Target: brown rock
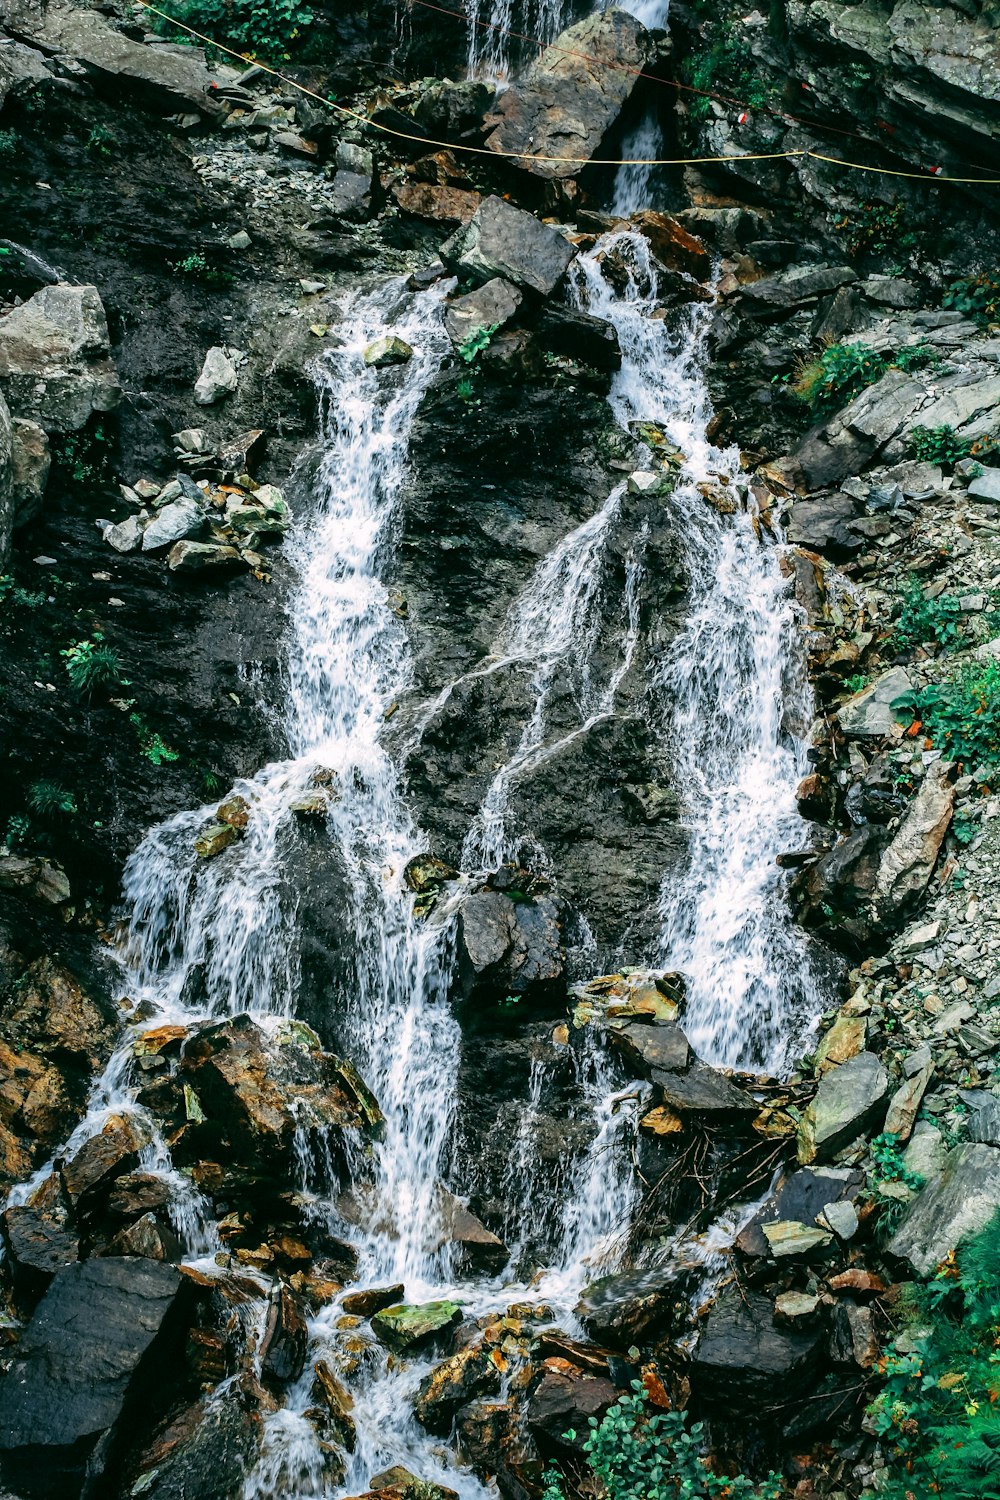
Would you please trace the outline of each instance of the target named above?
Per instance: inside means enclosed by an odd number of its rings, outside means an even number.
[[[424,182],[406,182],[398,185],[391,192],[398,205],[405,212],[435,222],[447,224],[464,224],[470,221],[482,201],[481,194],[449,186],[434,185]]]
[[[699,281],[705,281],[711,274],[711,258],[703,242],[691,234],[675,219],[668,215],[654,210],[644,210],[632,217],[635,227],[647,240],[657,260],[669,270],[689,274]]]
[[[343,1298],[342,1306],[345,1313],[367,1319],[383,1308],[399,1304],[403,1300],[405,1289],[403,1283],[384,1288],[372,1288],[349,1294]]]
[[[827,1285],[833,1292],[849,1292],[856,1296],[881,1296],[891,1289],[878,1274],[859,1268],[852,1268],[828,1278]]]
[[[109,1184],[116,1178],[136,1168],[140,1150],[150,1141],[149,1133],[143,1122],[134,1116],[111,1116],[100,1133],[87,1140],[69,1161],[63,1164],[61,1174],[64,1188],[74,1207],[84,1197]]]

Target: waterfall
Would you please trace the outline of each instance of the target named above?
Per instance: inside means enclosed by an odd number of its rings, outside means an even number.
[[[685,458],[670,502],[683,540],[691,592],[685,625],[669,648],[651,683],[654,704],[670,734],[674,783],[681,793],[689,850],[685,871],[667,874],[661,895],[662,963],[685,973],[689,992],[684,1027],[700,1056],[722,1064],[776,1068],[804,1018],[819,1007],[805,939],[792,923],[775,858],[803,838],[793,793],[805,769],[805,745],[795,734],[809,723],[809,692],[796,643],[794,608],[776,547],[760,536],[761,522],[744,507],[748,488],[739,481],[739,452],[717,450],[706,438],[709,409],[700,369],[709,310],[697,303],[675,334],[656,312],[656,270],[646,240],[632,231],[607,235],[575,265],[579,303],[616,326],[624,356],[609,399],[622,426],[637,420],[654,423]],[[608,256],[625,277],[624,292],[616,292],[602,272]]]

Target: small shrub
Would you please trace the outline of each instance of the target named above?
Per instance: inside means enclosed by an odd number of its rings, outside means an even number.
[[[208,36],[214,41],[247,56],[258,56],[269,61],[287,61],[313,19],[313,12],[297,0],[176,0],[170,9],[176,18]],[[177,32],[168,23],[158,19],[157,30],[173,39]]]
[[[831,413],[846,404],[885,373],[887,366],[885,357],[864,343],[830,344],[818,358],[800,369],[792,385],[795,394],[820,415]]]
[[[949,680],[905,693],[893,701],[892,708],[901,722],[917,724],[934,747],[968,767],[995,764],[1000,757],[1000,663],[994,661],[986,664],[971,663]]]
[[[154,765],[158,767],[166,763],[176,761],[180,758],[180,753],[165,742],[158,732],[154,732],[142,716],[138,713],[131,713],[129,719],[139,738],[140,753]]]
[[[495,324],[481,327],[472,331],[459,345],[457,351],[461,359],[468,364],[474,363],[478,357],[489,345],[500,324]]]
[[[27,801],[32,812],[42,817],[55,818],[72,816],[78,812],[77,802],[72,792],[51,781],[42,780],[32,784],[28,790]]]
[[[960,636],[961,606],[957,596],[943,593],[935,598],[926,598],[919,581],[915,576],[911,576],[904,589],[902,609],[894,633],[895,643],[898,649],[905,651],[933,642],[947,650]]]
[[[702,121],[708,117],[711,107],[710,93],[721,93],[734,96],[754,110],[765,107],[772,96],[772,90],[762,82],[761,70],[739,36],[727,24],[710,21],[703,26],[703,47],[688,56],[681,65],[681,76],[691,87],[705,92],[687,96],[687,111],[693,121]]]
[[[1000,320],[1000,280],[995,276],[982,275],[959,279],[949,285],[942,298],[942,305],[946,308],[956,310],[968,315],[982,326]]]
[[[104,127],[98,124],[92,128],[85,144],[85,148],[91,155],[109,156],[113,154],[112,148],[115,143],[115,139],[112,133]]]
[[[688,1429],[686,1414],[675,1410],[651,1412],[642,1382],[632,1381],[633,1395],[622,1396],[600,1420],[589,1418],[590,1433],[582,1445],[590,1475],[582,1492],[601,1500],[724,1500],[779,1500],[785,1489],[779,1477],[773,1474],[757,1483],[743,1475],[728,1477],[714,1474],[703,1459],[703,1424],[697,1423]],[[563,1478],[555,1468],[548,1470],[543,1500],[564,1500]],[[566,1433],[567,1442],[575,1440],[575,1432]]]
[[[22,814],[16,814],[9,817],[3,838],[3,846],[8,852],[12,852],[25,844],[29,836],[31,827],[29,818]]]
[[[860,673],[847,677],[844,681],[844,687],[845,691],[852,695],[859,693],[870,684],[871,679],[870,674],[864,673]]]
[[[871,201],[862,203],[854,210],[837,221],[834,227],[843,232],[848,253],[854,258],[869,252],[880,254],[892,248],[911,248],[916,242],[916,236],[907,229],[907,209],[902,203],[886,204]]]
[[[121,680],[121,659],[116,649],[94,640],[80,640],[59,653],[64,659],[66,670],[73,688],[82,694],[90,694],[97,686],[108,686]]]
[[[47,601],[47,597],[44,591],[34,592],[25,590],[17,586],[10,575],[2,575],[0,579],[0,604],[9,604],[15,607],[34,609],[43,606]]]
[[[951,425],[944,424],[932,429],[921,426],[913,427],[911,434],[911,453],[919,460],[937,464],[954,464],[971,453],[971,445],[969,441],[958,436]]]
[[[13,157],[18,153],[20,146],[18,135],[16,131],[12,129],[0,130],[0,156]]]
[[[112,440],[102,423],[99,421],[92,426],[57,436],[51,442],[53,459],[75,483],[89,489],[98,488],[108,483],[110,479],[110,461]]]
[[[234,279],[231,273],[213,265],[201,251],[191,253],[178,261],[169,263],[171,269],[178,275],[203,282],[208,285],[221,286],[230,285]]]

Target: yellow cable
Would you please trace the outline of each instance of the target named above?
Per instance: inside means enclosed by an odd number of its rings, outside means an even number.
[[[867,166],[842,160],[804,149],[768,153],[723,155],[681,159],[635,158],[631,159],[579,158],[519,153],[465,145],[401,131],[373,120],[367,116],[328,99],[266,64],[253,59],[254,64],[286,86],[295,89],[340,114],[395,138],[463,153],[516,161],[580,166],[595,165],[616,166],[644,165],[652,166],[681,166],[812,157],[841,166],[932,183],[949,182],[994,185],[1000,183],[1000,178],[957,178]],[[132,1],[208,46],[243,63],[249,62],[247,57],[201,33],[145,0]]]

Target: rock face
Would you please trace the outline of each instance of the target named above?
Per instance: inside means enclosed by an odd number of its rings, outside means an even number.
[[[859,738],[866,737],[880,738],[889,735],[899,723],[891,707],[892,702],[912,689],[912,680],[904,668],[893,668],[849,700],[838,711],[839,720],[846,736]]]
[[[82,427],[94,413],[111,411],[121,399],[121,390],[111,357],[108,327],[102,302],[95,286],[54,285],[45,287],[0,320],[0,389],[17,416],[38,422],[47,432],[68,432]]]
[[[5,568],[9,555],[15,515],[15,503],[13,493],[13,463],[12,452],[13,440],[11,418],[4,397],[0,393],[0,569]]]
[[[557,981],[563,972],[562,941],[556,905],[546,897],[515,902],[503,892],[485,891],[467,897],[462,906],[460,960],[467,974],[466,986],[470,991],[483,985],[519,996],[543,989]]]
[[[593,154],[635,86],[637,70],[642,70],[652,54],[651,41],[643,25],[622,10],[608,9],[594,13],[563,32],[498,100],[496,125],[486,142],[492,151],[517,154],[519,164],[537,176],[554,179],[574,178]],[[558,162],[543,159],[555,156],[578,159]]]
[[[574,249],[558,231],[499,197],[490,197],[483,202],[467,226],[457,232],[440,250],[444,261],[482,284],[498,276],[546,297],[553,291],[573,257]]]
[[[69,1266],[57,1273],[19,1344],[11,1370],[0,1385],[0,1460],[6,1480],[21,1493],[44,1500],[61,1500],[78,1495],[86,1472],[92,1484],[113,1482],[117,1443],[130,1416],[163,1404],[168,1393],[163,1376],[183,1332],[191,1285],[172,1267],[141,1260],[105,1258]]]
[[[508,322],[515,316],[522,301],[522,294],[516,287],[498,276],[464,296],[456,298],[449,304],[445,320],[446,330],[457,348],[467,339],[485,329],[495,330]]]
[[[693,1389],[707,1401],[720,1403],[731,1409],[734,1400],[764,1400],[768,1403],[800,1386],[817,1360],[823,1330],[784,1327],[775,1323],[771,1299],[752,1293],[743,1296],[727,1293],[709,1313],[689,1370]]]
[[[947,830],[951,822],[955,796],[952,781],[953,768],[948,762],[939,761],[931,766],[902,824],[882,858],[875,886],[875,899],[878,910],[883,917],[904,912],[923,894],[931,877]]]
[[[841,1149],[877,1121],[884,1110],[888,1092],[888,1075],[879,1058],[872,1052],[861,1052],[855,1057],[826,1073],[821,1080],[816,1096],[803,1117],[798,1136],[798,1154],[800,1163],[829,1160]]]
[[[38,424],[21,418],[14,418],[13,423],[12,460],[13,525],[18,527],[35,518],[42,509],[51,463],[51,457],[47,434]]]
[[[980,1231],[992,1220],[1000,1204],[1000,1151],[989,1145],[970,1143],[956,1148],[949,1153],[940,1176],[926,1186],[913,1201],[888,1247],[890,1254],[905,1263],[919,1276],[926,1277],[963,1239]]]

